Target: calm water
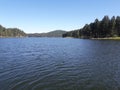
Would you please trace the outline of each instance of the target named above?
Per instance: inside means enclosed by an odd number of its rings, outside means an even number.
[[[59,38],[1,38],[0,41],[0,90],[120,90],[120,41],[94,40],[90,40]]]

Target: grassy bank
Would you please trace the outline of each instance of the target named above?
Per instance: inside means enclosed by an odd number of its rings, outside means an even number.
[[[120,40],[120,37],[107,37],[103,38],[92,38],[90,39],[101,40]]]

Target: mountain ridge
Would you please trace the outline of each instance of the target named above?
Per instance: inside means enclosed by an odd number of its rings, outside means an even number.
[[[46,33],[28,33],[27,36],[30,37],[62,37],[63,34],[67,32],[63,30],[55,30],[53,31],[48,32]]]

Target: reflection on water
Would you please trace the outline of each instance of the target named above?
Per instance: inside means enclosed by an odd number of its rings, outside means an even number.
[[[0,90],[119,90],[120,88],[120,76],[119,78],[120,72],[120,41],[100,40],[88,40],[76,39],[54,38],[2,38],[0,40]]]

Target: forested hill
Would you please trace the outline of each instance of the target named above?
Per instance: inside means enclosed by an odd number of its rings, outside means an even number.
[[[0,37],[22,37],[26,36],[25,32],[24,32],[21,30],[17,28],[6,28],[1,25],[0,26]]]
[[[27,34],[29,38],[30,37],[62,37],[63,34],[67,32],[66,31],[60,30],[54,30],[56,31],[52,31],[47,33],[39,33]]]
[[[95,19],[95,21],[89,24],[86,24],[83,28],[76,30],[71,31],[64,34],[63,33],[63,37],[68,37],[83,38],[99,38],[114,37],[120,37],[120,16],[115,17],[114,15],[111,19],[107,16],[103,16],[105,17],[100,21],[97,19]]]

